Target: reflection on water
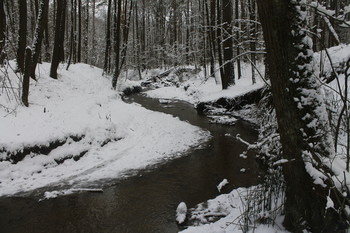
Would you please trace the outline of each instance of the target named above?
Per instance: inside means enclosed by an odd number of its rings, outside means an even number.
[[[183,200],[190,209],[198,203],[214,197],[219,194],[216,188],[217,184],[225,178],[230,182],[221,192],[227,192],[235,187],[250,186],[257,183],[260,172],[252,154],[246,159],[238,157],[245,147],[231,136],[224,136],[229,134],[234,136],[239,133],[243,139],[253,142],[256,138],[256,133],[246,122],[238,121],[234,127],[209,124],[205,116],[198,115],[193,106],[183,102],[174,102],[172,108],[159,104],[158,100],[152,99],[139,95],[134,95],[131,101],[137,102],[150,109],[171,114],[200,127],[204,128],[210,131],[213,137],[206,143],[199,148],[193,150],[186,156],[144,171],[133,177],[124,180],[112,181],[116,184],[106,188],[103,193],[88,193],[76,194],[38,202],[36,197],[0,198],[0,232],[33,232],[38,233],[42,232],[49,233],[63,232],[67,233],[80,232],[142,233],[155,232],[163,233],[172,232],[177,232],[179,229],[175,222],[175,211],[178,204]],[[239,172],[243,168],[247,169],[245,173]]]

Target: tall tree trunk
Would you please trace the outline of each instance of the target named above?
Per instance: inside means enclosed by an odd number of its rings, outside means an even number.
[[[112,86],[115,90],[116,88],[117,82],[120,72],[119,68],[120,64],[120,46],[121,20],[121,0],[115,0],[115,4],[117,4],[118,11],[117,11],[115,26],[114,30],[115,42],[115,66],[115,70],[113,76],[112,82]]]
[[[92,42],[91,54],[90,56],[95,56],[96,51],[95,50],[96,44],[95,25],[95,16],[96,4],[95,0],[92,0],[92,35],[91,44]],[[96,60],[97,56],[95,57],[93,57],[93,58],[91,62],[91,64],[92,62],[94,66],[96,64],[94,63]]]
[[[81,60],[81,52],[82,34],[81,36],[82,32],[82,22],[81,18],[82,19],[81,15],[82,11],[81,13],[82,4],[81,0],[78,0],[78,43],[77,60],[80,64]]]
[[[105,52],[104,67],[103,69],[106,74],[109,73],[110,56],[111,48],[111,14],[112,0],[108,0],[107,20],[106,33],[106,47]]]
[[[186,7],[186,64],[189,65],[190,63],[190,54],[189,56],[190,50],[190,0],[187,0]],[[207,17],[209,17],[208,14]]]
[[[222,89],[226,89],[231,85],[235,84],[235,78],[234,65],[232,60],[233,58],[233,51],[232,44],[233,46],[232,33],[232,4],[231,0],[222,0],[223,16],[223,24],[224,30],[223,43],[224,51],[223,49],[224,61],[224,75],[222,78]]]
[[[38,14],[36,26],[35,33],[33,41],[32,58],[31,70],[30,77],[36,80],[35,76],[35,72],[37,64],[38,63],[41,52],[41,48],[43,37],[44,26],[44,22],[48,20],[48,8],[49,0],[41,0],[40,3],[40,7],[39,14]]]
[[[44,20],[44,26],[43,24],[44,30],[44,36],[45,52],[45,56],[44,60],[47,62],[49,62],[51,57],[50,56],[50,45],[49,30],[49,26],[48,19],[46,20]],[[47,12],[49,12],[50,3],[47,7]]]
[[[220,0],[216,0],[216,13],[217,11],[216,18],[217,35],[216,40],[217,44],[218,58],[220,73],[221,80],[223,79],[224,75],[223,63],[222,56],[222,30],[221,26],[222,28],[221,22],[222,24],[221,13]]]
[[[0,0],[0,65],[2,65],[4,61],[5,55],[5,50],[4,52],[6,37],[6,17],[4,7],[4,0]]]
[[[256,49],[256,7],[255,0],[249,0],[250,16],[250,28],[249,32],[250,43],[251,61],[252,62],[251,66],[252,78],[252,83],[255,84],[256,82],[255,74],[256,60],[256,53],[255,55]]]
[[[307,230],[314,232],[346,232],[339,228],[343,219],[340,210],[337,214],[339,204],[334,198],[335,187],[331,187],[325,176],[319,177],[320,171],[324,174],[332,173],[320,162],[333,158],[333,146],[330,137],[326,111],[316,78],[313,75],[312,64],[312,52],[308,38],[304,29],[306,20],[302,17],[303,9],[300,4],[301,0],[258,0],[258,8],[263,30],[267,53],[266,58],[273,96],[273,100],[276,111],[278,126],[283,153],[283,158],[289,162],[282,164],[284,178],[286,182],[286,195],[284,224],[287,229],[293,232],[303,232]],[[335,209],[326,207],[328,195],[333,198]]]
[[[32,69],[31,67],[32,59],[32,52],[30,48],[28,46],[25,50],[25,65],[23,78],[22,93],[22,103],[27,107],[29,107],[28,99],[29,93],[30,78],[30,74]]]
[[[57,69],[59,65],[60,62],[64,60],[64,40],[65,24],[65,20],[66,4],[67,4],[66,0],[60,0],[58,1],[57,2],[56,21],[55,30],[55,37],[53,53],[52,57],[52,61],[50,71],[50,77],[57,79]]]
[[[37,14],[36,13],[35,4],[33,0],[31,0],[29,1],[30,7],[30,12],[29,16],[31,20],[30,22],[31,24],[31,29],[30,27],[31,31],[31,35],[29,35],[33,38],[34,38],[36,25]]]
[[[235,0],[235,16],[236,24],[235,22],[236,30],[236,40],[237,46],[236,50],[237,56],[237,79],[240,79],[242,75],[241,66],[241,59],[239,58],[240,52],[241,34],[240,36],[241,25],[239,21],[239,0]]]
[[[75,9],[74,4],[74,0],[71,0],[71,16],[70,39],[70,49],[69,53],[68,62],[66,70],[68,70],[70,65],[72,61],[74,49],[75,44],[74,35],[74,15]]]
[[[6,35],[7,33],[7,40],[11,40],[16,39],[14,35],[16,35],[17,30],[16,26],[17,24],[16,20],[17,12],[15,12],[15,5],[14,0],[7,0],[3,2],[6,7],[5,10],[5,14],[7,18],[6,20],[7,22],[7,26],[6,24],[7,29],[5,30],[7,30]],[[12,34],[13,38],[10,37]]]
[[[174,55],[177,56],[178,44],[178,33],[177,28],[178,28],[177,24],[178,19],[177,14],[177,4],[176,0],[174,0],[172,1],[173,15],[173,39],[174,51]],[[177,59],[174,59],[175,61],[174,65],[177,66],[178,64]]]
[[[131,1],[130,8],[128,12],[129,12],[127,19],[125,22],[124,30],[123,35],[123,47],[121,53],[122,60],[120,66],[119,71],[120,71],[125,63],[126,59],[127,46],[128,44],[129,33],[131,18],[133,6],[133,1]],[[127,17],[126,11],[125,14]]]
[[[86,13],[85,14],[85,36],[84,41],[85,57],[85,63],[88,64],[89,58],[89,40],[89,0],[86,0],[86,4],[85,9]]]
[[[27,5],[26,0],[18,0],[19,14],[19,20],[18,39],[17,58],[17,70],[23,73],[24,72],[25,52],[26,45],[27,41],[26,39],[27,33]]]
[[[146,48],[146,1],[144,0],[142,0],[143,4],[141,5],[143,5],[142,22],[142,31],[141,38],[142,36],[141,43],[141,49],[143,53],[143,55],[144,55]]]
[[[137,67],[140,81],[142,79],[141,68],[142,70],[141,63],[141,51],[140,30],[139,25],[138,8],[138,2],[135,2],[135,31],[136,39],[137,45],[136,43],[137,49],[136,47],[137,53]]]

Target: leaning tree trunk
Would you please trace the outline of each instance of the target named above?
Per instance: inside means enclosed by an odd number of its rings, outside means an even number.
[[[286,196],[284,226],[292,232],[303,232],[307,230],[314,232],[343,232],[340,228],[343,219],[338,208],[339,204],[334,198],[335,189],[330,187],[330,180],[323,176],[319,177],[320,171],[327,175],[330,171],[321,161],[329,159],[334,155],[332,141],[330,137],[326,111],[316,78],[314,77],[311,63],[312,57],[311,43],[304,30],[305,20],[299,0],[258,0],[258,8],[267,50],[266,60],[270,79],[283,153],[283,158],[287,160],[283,165],[283,173],[286,184]],[[337,211],[331,208],[326,209],[327,198],[328,194],[332,197]]]
[[[27,5],[26,0],[18,0],[19,16],[19,20],[18,39],[17,58],[17,70],[23,73],[24,71],[25,51],[26,46],[27,26]]]
[[[50,77],[57,79],[57,69],[60,61],[64,60],[64,46],[65,18],[66,4],[66,0],[58,0],[57,3],[56,19],[55,28],[55,37],[53,53],[52,57],[52,61],[50,71]]]
[[[39,13],[37,19],[35,33],[33,43],[33,47],[32,60],[30,76],[35,80],[35,71],[39,58],[41,52],[41,48],[43,36],[44,26],[44,21],[48,21],[48,8],[49,0],[41,0]]]

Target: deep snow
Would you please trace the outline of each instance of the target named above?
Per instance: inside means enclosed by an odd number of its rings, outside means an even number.
[[[204,76],[204,72],[202,71],[187,80],[179,87],[173,86],[165,87],[153,90],[147,91],[146,94],[151,97],[156,98],[174,99],[183,100],[193,104],[200,102],[209,102],[217,100],[222,97],[229,98],[233,98],[261,88],[265,85],[264,81],[260,77],[256,71],[256,84],[252,85],[251,72],[251,66],[244,63],[242,66],[242,78],[237,80],[236,81],[236,85],[231,86],[226,90],[222,90],[221,84],[217,84],[214,78],[208,78]],[[261,74],[264,75],[264,68],[263,64],[258,64],[257,66],[259,69]]]
[[[209,137],[209,133],[171,116],[147,110],[135,104],[127,104],[122,101],[118,93],[110,88],[111,84],[109,79],[101,76],[103,70],[84,64],[71,65],[67,72],[64,65],[60,65],[58,81],[48,77],[50,64],[44,63],[37,68],[38,82],[31,80],[29,100],[30,107],[27,108],[15,101],[17,92],[10,93],[9,97],[2,88],[0,99],[0,113],[1,117],[0,126],[0,148],[4,148],[0,154],[0,195],[11,195],[47,186],[66,186],[74,188],[80,188],[102,179],[119,178],[129,171],[143,168],[147,166],[184,155],[186,150],[196,146]],[[28,147],[39,145],[46,145],[57,140],[66,141],[64,145],[53,150],[47,155],[32,153],[16,164],[6,161],[8,151],[14,153]],[[20,88],[20,82],[12,70],[8,69],[10,80],[2,79],[3,83],[11,81],[13,88]],[[71,136],[81,136],[81,140],[77,142],[69,138]],[[81,153],[86,154],[77,161],[73,158]],[[67,159],[61,164],[56,163],[60,159]],[[11,67],[15,67],[15,63],[10,62]]]

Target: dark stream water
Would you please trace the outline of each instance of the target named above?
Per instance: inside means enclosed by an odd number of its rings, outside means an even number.
[[[225,178],[230,182],[221,192],[228,192],[235,187],[257,185],[261,172],[252,154],[246,159],[238,157],[246,147],[227,134],[234,135],[239,134],[246,140],[252,142],[256,139],[256,133],[250,124],[239,120],[234,127],[208,123],[208,119],[204,116],[198,115],[195,109],[189,104],[180,101],[166,105],[159,104],[158,100],[147,98],[139,94],[132,97],[128,101],[139,103],[148,109],[168,113],[178,117],[183,120],[210,131],[213,137],[199,148],[193,150],[183,157],[163,164],[159,164],[147,170],[139,172],[138,175],[124,179],[112,181],[113,185],[106,187],[103,193],[81,193],[38,202],[38,196],[34,195],[18,197],[6,197],[0,198],[0,233],[24,233],[28,232],[43,233],[105,232],[122,233],[150,233],[157,232],[162,233],[177,232],[184,227],[178,227],[175,221],[175,211],[178,204],[183,200],[189,208],[193,207],[197,204],[218,195],[216,185]],[[245,173],[239,172],[243,168],[247,169]]]

